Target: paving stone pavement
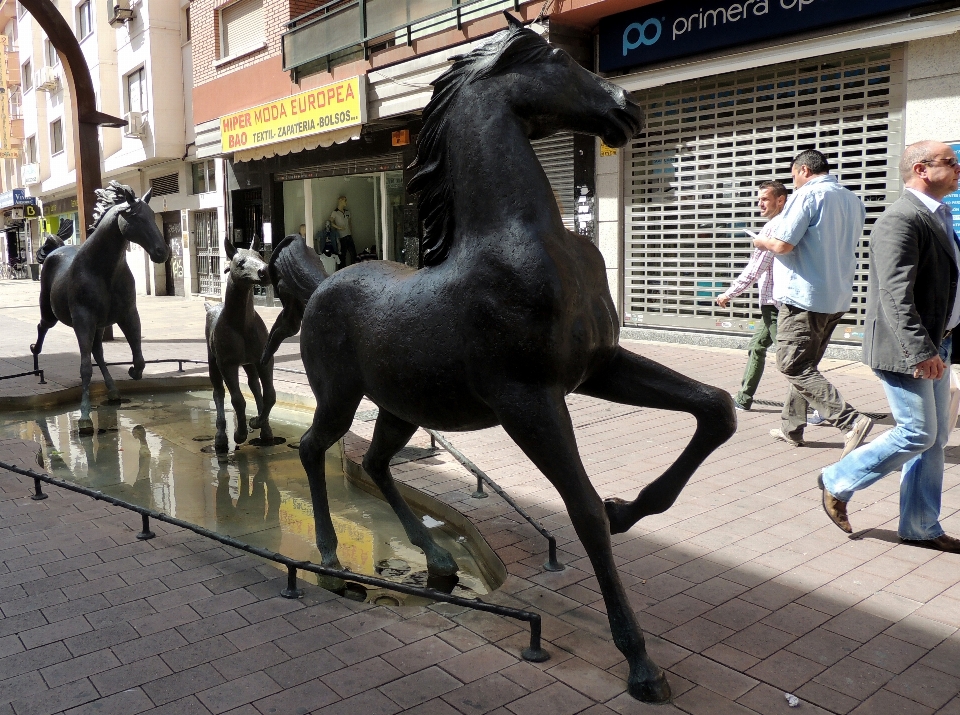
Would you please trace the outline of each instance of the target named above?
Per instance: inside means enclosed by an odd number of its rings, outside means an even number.
[[[533,665],[518,658],[528,634],[517,622],[445,605],[420,608],[371,606],[346,600],[304,583],[305,598],[291,602],[277,596],[285,581],[274,566],[178,529],[156,523],[157,539],[139,543],[137,515],[50,486],[45,502],[28,500],[30,481],[0,469],[0,715],[34,713],[344,713],[450,715],[540,715],[672,713],[960,714],[960,557],[901,545],[895,538],[899,485],[894,475],[858,494],[850,508],[856,539],[837,530],[820,511],[816,474],[840,455],[841,434],[830,427],[809,427],[807,448],[792,448],[769,440],[779,410],[763,407],[739,415],[739,432],[700,468],[673,509],[613,538],[618,568],[647,636],[648,651],[667,672],[676,698],[668,706],[645,706],[624,694],[625,662],[611,640],[598,585],[556,492],[499,428],[447,437],[557,536],[564,572],[545,573],[546,542],[498,497],[472,500],[473,478],[445,451],[394,466],[395,477],[455,506],[472,520],[506,565],[510,577],[488,600],[542,612],[549,661]],[[568,399],[584,464],[601,496],[630,497],[672,462],[692,433],[694,421],[686,415],[615,405],[575,395]],[[201,357],[203,309],[199,301],[140,297],[148,357]],[[737,351],[630,342],[624,346],[724,389],[735,391],[746,357]],[[0,373],[28,359],[37,314],[28,286],[0,282],[0,335]],[[850,403],[870,412],[887,412],[883,394],[870,372],[856,362],[824,361],[824,366]],[[942,522],[949,533],[960,534],[960,438],[957,434],[948,446]],[[71,333],[59,326],[50,334],[50,369],[59,386],[76,384],[76,344]],[[358,419],[344,441],[349,455],[357,460],[371,437],[374,421]],[[12,440],[0,444],[0,459],[35,467],[33,446]],[[770,363],[757,397],[779,401],[787,386]],[[4,381],[2,395],[35,394],[33,378]],[[277,388],[294,397],[308,394],[301,378],[288,373]],[[298,368],[296,341],[283,346],[283,364]],[[108,359],[127,354],[125,342],[107,346]],[[418,431],[411,444],[427,448],[430,438]],[[785,691],[801,699],[799,709],[788,708]],[[368,418],[373,405],[365,402],[357,415]],[[871,438],[888,428],[889,420],[876,426]]]

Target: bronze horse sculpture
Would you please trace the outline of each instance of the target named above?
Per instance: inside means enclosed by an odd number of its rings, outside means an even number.
[[[111,180],[106,189],[98,189],[91,233],[80,246],[64,245],[45,255],[41,276],[40,313],[37,342],[29,347],[34,355],[40,354],[47,331],[59,321],[74,328],[81,355],[82,397],[78,427],[80,434],[92,434],[94,428],[90,415],[89,387],[92,374],[91,353],[100,368],[111,402],[119,401],[120,394],[104,362],[102,340],[104,329],[114,323],[119,326],[131,348],[134,363],[128,372],[135,381],[141,379],[145,364],[141,348],[141,322],[137,311],[135,280],[126,260],[127,242],[133,242],[141,246],[155,263],[165,263],[170,252],[149,205],[151,190],[139,200],[129,187]]]
[[[287,235],[273,250],[268,261],[268,274],[276,295],[281,300],[282,310],[271,328],[265,348],[259,364],[264,367],[273,358],[282,341],[299,333],[306,304],[319,284],[328,277],[316,251],[306,243],[300,234]]]
[[[318,548],[326,565],[337,566],[337,539],[328,510],[323,455],[350,427],[358,404],[365,395],[380,408],[364,467],[400,518],[411,542],[425,550],[430,574],[452,574],[458,567],[449,553],[438,546],[401,497],[392,478],[388,463],[420,426],[457,432],[501,425],[559,492],[598,578],[615,643],[629,663],[628,691],[639,700],[661,702],[671,698],[664,672],[646,654],[643,635],[620,580],[611,548],[611,533],[625,532],[642,517],[668,510],[701,462],[736,431],[736,420],[731,396],[619,347],[619,319],[609,291],[602,255],[589,239],[565,230],[550,184],[529,142],[564,130],[597,135],[609,146],[623,146],[642,128],[642,111],[621,89],[595,76],[508,15],[509,29],[456,61],[437,81],[424,114],[410,191],[417,192],[424,233],[424,268],[418,271],[385,260],[360,263],[331,275],[312,295],[302,318],[301,352],[317,407],[312,424],[299,443],[300,456],[311,486]],[[582,464],[565,398],[571,391],[623,404],[689,412],[697,419],[696,431],[676,462],[631,500],[601,500]]]
[[[227,239],[224,244],[229,263],[224,272],[228,274],[223,303],[204,305],[207,310],[205,332],[208,351],[208,367],[217,414],[216,425],[215,450],[219,453],[227,452],[229,445],[226,432],[225,399],[224,383],[229,390],[236,420],[234,439],[238,445],[247,439],[246,405],[239,383],[239,370],[242,366],[246,373],[248,385],[255,399],[258,415],[250,419],[249,428],[261,430],[257,444],[269,445],[275,442],[269,422],[269,414],[276,401],[276,394],[273,385],[273,358],[261,366],[260,361],[268,337],[265,323],[253,308],[253,286],[269,284],[268,267],[254,246],[250,249],[238,249]]]

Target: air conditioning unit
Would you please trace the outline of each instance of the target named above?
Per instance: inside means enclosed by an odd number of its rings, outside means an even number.
[[[123,131],[125,137],[142,137],[145,129],[145,117],[139,112],[128,112],[123,115],[127,123]]]
[[[50,92],[54,92],[58,90],[60,85],[60,79],[55,68],[45,66],[36,70],[34,77],[34,86],[39,91]]]
[[[130,6],[130,0],[107,0],[107,15],[109,24],[115,28],[130,21],[135,16],[133,11]]]

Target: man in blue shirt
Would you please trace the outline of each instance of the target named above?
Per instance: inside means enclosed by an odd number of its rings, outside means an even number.
[[[815,408],[824,419],[846,433],[842,457],[860,445],[872,426],[872,420],[847,404],[834,386],[823,376],[818,367],[834,330],[850,307],[856,260],[855,252],[865,224],[865,206],[855,194],[842,186],[830,175],[826,157],[817,150],[805,150],[792,161],[791,170],[796,190],[789,199],[772,236],[754,239],[755,246],[772,251],[777,256],[774,265],[774,298],[781,306],[778,316],[777,366],[791,384],[781,417],[781,427],[771,430],[772,437],[796,446],[804,446],[803,435],[809,407]]]

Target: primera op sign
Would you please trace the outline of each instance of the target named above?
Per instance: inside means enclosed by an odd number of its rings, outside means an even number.
[[[220,118],[222,151],[227,153],[300,138],[363,124],[366,119],[366,97],[364,77],[358,76],[332,83],[304,92],[225,116]]]
[[[728,0],[666,0],[601,19],[599,28],[600,46],[599,69],[605,72],[657,62],[708,51],[796,33],[865,18],[932,4],[935,0],[743,0],[734,3]]]

